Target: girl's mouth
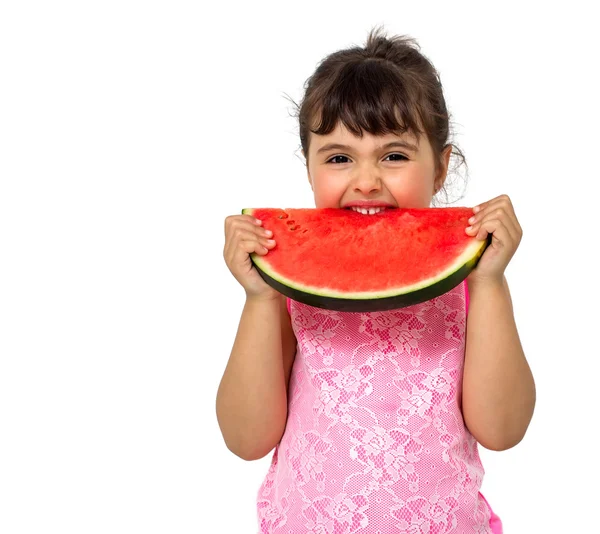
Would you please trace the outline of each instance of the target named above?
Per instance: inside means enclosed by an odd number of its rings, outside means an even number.
[[[350,209],[353,211],[366,215],[373,215],[380,212],[383,212],[386,208],[382,206],[376,207],[368,207],[351,206],[351,207],[346,209]]]

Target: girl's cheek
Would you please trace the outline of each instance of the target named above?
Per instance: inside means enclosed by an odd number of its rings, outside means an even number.
[[[316,207],[337,207],[341,199],[345,192],[345,189],[338,184],[323,180],[321,181],[315,182],[313,191],[316,205]]]

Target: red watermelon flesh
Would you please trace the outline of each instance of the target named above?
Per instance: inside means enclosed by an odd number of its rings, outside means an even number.
[[[465,230],[473,213],[471,208],[450,208],[388,209],[372,215],[366,215],[351,210],[334,208],[318,209],[289,209],[261,208],[242,211],[263,221],[263,227],[272,231],[277,246],[263,256],[253,254],[252,259],[264,279],[283,293],[297,300],[321,307],[351,311],[385,309],[404,306],[432,298],[449,290],[465,278],[475,265],[487,243],[466,235]]]

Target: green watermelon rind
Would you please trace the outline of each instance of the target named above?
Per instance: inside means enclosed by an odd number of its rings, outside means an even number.
[[[254,253],[250,254],[251,259],[261,277],[272,287],[293,300],[317,307],[338,311],[366,312],[371,311],[381,311],[405,307],[427,301],[442,295],[449,291],[466,279],[470,272],[474,269],[483,253],[492,240],[490,235],[487,240],[472,240],[452,265],[442,271],[436,276],[416,284],[380,291],[358,292],[343,292],[325,287],[321,288],[303,285],[276,273],[271,267],[266,257]],[[253,210],[247,209],[242,212],[249,215]]]

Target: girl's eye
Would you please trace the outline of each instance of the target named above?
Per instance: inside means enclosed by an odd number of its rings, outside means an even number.
[[[334,160],[337,158],[349,159],[345,156],[339,155],[335,156],[334,156],[328,160],[328,163],[345,163],[345,161],[339,161],[335,162]]]
[[[391,161],[398,161],[407,160],[408,158],[402,154],[398,153],[393,153],[395,154],[391,154],[387,157],[397,156],[401,159],[395,159]]]
[[[331,163],[338,164],[345,163],[348,161],[333,161],[339,158],[341,158],[347,160],[349,159],[345,156],[341,155],[337,155],[330,158],[327,162],[327,163]],[[393,161],[400,161],[407,160],[408,158],[402,154],[398,153],[394,153],[387,156],[388,158],[394,156],[398,157],[397,158],[390,160]]]

